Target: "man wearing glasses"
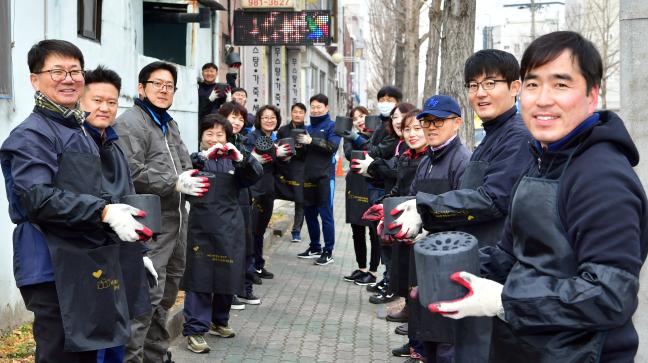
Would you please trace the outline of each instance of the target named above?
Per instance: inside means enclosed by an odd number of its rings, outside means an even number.
[[[517,111],[515,103],[521,84],[519,78],[519,64],[512,54],[500,50],[488,49],[476,52],[465,61],[464,75],[470,104],[482,121],[486,136],[474,152],[462,178],[460,189],[437,195],[419,192],[415,199],[401,204],[394,211],[402,212],[395,222],[402,224],[401,232],[396,238],[413,238],[421,231],[421,225],[427,229],[439,230],[439,226],[451,230],[459,230],[470,233],[478,239],[480,247],[493,246],[501,238],[504,221],[509,212],[509,202],[513,186],[533,160],[527,146],[530,135]],[[488,317],[461,323],[465,325],[458,330],[455,348],[456,362],[483,362],[488,360],[491,323]],[[428,116],[421,123],[433,122]],[[471,331],[475,334],[462,334],[461,331]]]
[[[187,214],[185,207],[185,194],[197,196],[204,194],[209,186],[203,178],[193,176],[198,170],[191,170],[192,164],[187,149],[180,136],[178,125],[167,111],[171,107],[176,90],[177,72],[176,67],[168,63],[158,61],[149,64],[142,68],[138,77],[138,88],[139,98],[135,100],[135,105],[117,118],[114,127],[119,137],[118,141],[127,156],[135,190],[139,194],[155,194],[161,197],[162,230],[157,239],[148,243],[149,250],[148,255],[153,262],[154,268],[158,273],[158,283],[149,290],[153,311],[131,320],[131,337],[126,348],[126,362],[163,362],[169,345],[166,321],[168,310],[174,305],[185,266]]]
[[[119,244],[107,235],[109,226],[123,242],[134,242],[150,238],[151,232],[134,218],[142,212],[125,204],[111,204],[102,198],[102,173],[98,147],[83,129],[86,117],[78,102],[84,87],[84,58],[78,47],[66,41],[51,39],[36,43],[28,53],[30,80],[35,91],[35,106],[32,113],[13,130],[2,146],[0,153],[11,219],[16,225],[13,235],[14,249],[14,275],[27,309],[34,313],[33,334],[37,345],[35,362],[96,362],[96,350],[124,344],[128,339],[128,312],[119,262]]]

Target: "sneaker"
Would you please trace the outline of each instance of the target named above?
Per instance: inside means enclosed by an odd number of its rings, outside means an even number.
[[[251,283],[258,285],[262,285],[263,281],[262,280],[256,273],[252,273],[247,275],[247,278],[253,282]]]
[[[227,326],[222,326],[211,323],[210,325],[209,334],[211,335],[218,336],[224,338],[230,338],[235,336],[235,333],[233,329]]]
[[[296,243],[301,242],[300,232],[292,232],[292,235],[291,242]]]
[[[386,321],[393,322],[397,322],[404,323],[408,321],[408,312],[407,305],[406,305],[399,311],[391,314],[387,314]]]
[[[316,265],[321,265],[319,266],[327,265],[335,261],[333,260],[332,256],[332,252],[324,251],[320,256],[315,262]]]
[[[187,348],[191,351],[195,353],[207,353],[211,350],[209,346],[202,335],[191,335],[187,337]]]
[[[250,292],[243,295],[237,295],[238,299],[242,302],[246,304],[253,305],[257,305],[261,304],[261,299],[257,297]]]
[[[305,251],[297,255],[298,258],[311,259],[320,257],[322,253],[321,251],[311,249],[311,247],[310,247]]]
[[[353,282],[357,279],[363,276],[367,273],[357,269],[350,274],[351,275],[345,276],[343,278],[344,280],[349,282]]]
[[[244,310],[245,308],[245,304],[242,303],[237,297],[238,296],[233,296],[231,307],[232,310]]]
[[[386,283],[384,279],[379,282],[375,284],[369,284],[366,289],[369,292],[375,293],[379,293],[383,291],[385,287]]]
[[[367,272],[365,275],[357,279],[356,279],[354,283],[359,286],[364,286],[369,285],[376,284],[376,277],[372,274]]]
[[[409,342],[398,348],[396,348],[392,350],[392,354],[397,357],[410,357],[410,344]]]
[[[413,361],[418,362],[422,361],[423,358],[422,355],[414,351],[412,351],[410,355],[410,359],[415,360]]]
[[[257,276],[263,279],[272,279],[274,278],[274,274],[270,272],[266,269],[264,268],[259,269],[255,269]]]
[[[398,297],[394,294],[390,292],[383,292],[372,296],[369,298],[369,302],[375,304],[382,304],[390,302],[396,300]]]
[[[408,335],[408,323],[406,323],[401,325],[400,325],[395,328],[395,334],[402,335]]]

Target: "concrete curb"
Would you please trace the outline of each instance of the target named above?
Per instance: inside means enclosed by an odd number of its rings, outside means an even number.
[[[292,220],[294,213],[293,203],[281,200],[275,201],[271,223],[264,235],[265,241],[268,241],[266,248],[273,249],[278,245],[278,240],[284,236],[292,225]],[[183,304],[176,304],[170,309],[166,326],[168,333],[169,331],[171,341],[181,335],[184,323],[183,308]]]

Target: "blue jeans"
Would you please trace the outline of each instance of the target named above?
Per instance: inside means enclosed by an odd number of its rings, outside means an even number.
[[[97,351],[97,363],[121,363],[124,361],[125,351],[125,346],[118,346],[116,347],[108,348]]]
[[[186,291],[183,314],[184,312],[185,322],[183,326],[183,336],[196,335],[202,335],[208,332],[210,327],[210,322],[222,326],[228,326],[229,316],[233,295],[203,293],[190,291]]]

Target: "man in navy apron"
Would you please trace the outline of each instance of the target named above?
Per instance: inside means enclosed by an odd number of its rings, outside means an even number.
[[[463,272],[453,274],[452,279],[471,291],[471,296],[457,301],[431,304],[431,309],[455,319],[471,316],[494,316],[490,362],[633,362],[638,346],[638,336],[631,320],[638,303],[639,275],[648,247],[647,217],[648,205],[640,180],[632,169],[639,161],[638,152],[621,119],[613,111],[596,111],[602,75],[602,60],[594,45],[576,32],[561,31],[538,37],[526,50],[521,61],[522,89],[520,99],[524,121],[535,140],[529,145],[535,161],[517,185],[501,242],[486,252],[482,261],[482,278]]]
[[[98,147],[83,127],[86,115],[80,108],[78,101],[84,86],[83,55],[74,44],[60,40],[44,40],[34,45],[27,54],[31,82],[36,92],[33,112],[13,130],[1,147],[0,156],[12,221],[17,225],[13,235],[14,249],[14,276],[28,310],[34,313],[33,333],[36,344],[35,362],[96,362],[96,350],[125,344],[129,335],[128,309],[119,257],[119,242],[108,235],[113,232],[125,243],[149,238],[152,232],[133,217],[142,216],[142,212],[126,204],[111,204],[102,197],[102,173]]]

